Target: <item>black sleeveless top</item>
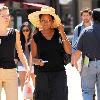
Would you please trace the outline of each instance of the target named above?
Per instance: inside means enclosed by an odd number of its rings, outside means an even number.
[[[43,59],[41,60],[46,60],[49,62],[45,63],[45,65],[41,67],[42,66],[35,66],[34,68],[35,74],[39,73],[40,72],[52,72],[65,70],[63,61],[62,57],[62,53],[61,52],[63,48],[62,49],[62,45],[59,40],[59,35],[58,30],[55,30],[54,34],[51,40],[47,40],[42,34],[43,33],[39,32],[33,35],[34,40],[37,45],[38,53],[38,58]]]
[[[0,36],[0,68],[9,69],[17,67],[15,66],[14,57],[15,46],[16,38],[16,33],[14,29],[10,29],[8,35],[6,36]]]

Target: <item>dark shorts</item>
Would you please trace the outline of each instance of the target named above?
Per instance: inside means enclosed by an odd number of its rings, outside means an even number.
[[[61,71],[59,72],[52,72],[40,73],[37,75],[36,76],[36,84],[35,88],[36,86],[35,93],[35,100],[68,100],[68,92],[67,81],[67,77],[65,71]]]

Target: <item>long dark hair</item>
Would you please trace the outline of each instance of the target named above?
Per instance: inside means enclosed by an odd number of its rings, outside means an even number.
[[[28,28],[30,33],[29,33],[27,41],[28,43],[29,45],[31,40],[32,38],[32,30],[31,26],[29,22],[24,22],[21,27],[20,30],[20,38],[23,51],[25,51],[25,44],[26,40],[25,42],[25,37],[23,33],[23,28],[26,27]],[[28,46],[30,52],[30,45],[29,46],[28,44]]]

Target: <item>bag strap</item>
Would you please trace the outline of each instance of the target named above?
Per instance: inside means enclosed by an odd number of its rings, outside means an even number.
[[[81,27],[83,26],[78,26],[78,38],[79,36],[81,31]]]

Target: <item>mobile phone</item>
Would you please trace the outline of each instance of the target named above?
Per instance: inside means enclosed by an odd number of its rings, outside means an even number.
[[[49,61],[44,60],[46,61],[42,61],[43,63],[47,63]]]

